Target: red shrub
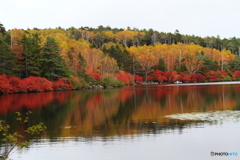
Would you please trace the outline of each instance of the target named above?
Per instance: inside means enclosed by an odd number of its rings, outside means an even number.
[[[3,94],[7,93],[5,94],[12,93],[13,93],[13,89],[10,83],[9,84],[8,76],[4,75],[0,75],[0,93],[5,93]]]
[[[47,79],[39,77],[35,77],[31,76],[25,79],[24,80],[26,86],[28,91],[33,92],[48,91],[54,90],[53,89],[52,82],[47,80]]]
[[[97,80],[100,79],[101,79],[101,77],[99,73],[92,73],[92,77]]]
[[[207,74],[207,78],[211,81],[215,81],[215,80],[223,78],[222,77],[222,75],[221,75],[215,71],[209,71]]]
[[[67,78],[61,78],[59,79],[55,82],[53,82],[53,89],[56,90],[67,90],[72,89],[72,85],[73,86],[71,81],[66,79]]]
[[[182,77],[183,82],[188,83],[190,83],[192,80],[192,75],[184,75],[183,79]]]
[[[227,76],[228,74],[226,71],[222,70],[220,72],[222,75]]]
[[[136,83],[142,83],[143,81],[143,77],[139,76],[140,75],[135,75],[134,79]]]
[[[239,70],[235,70],[232,75],[233,79],[234,78],[240,77],[240,71]]]
[[[0,93],[7,94],[11,93],[28,92],[38,92],[45,91],[60,90],[60,89],[67,90],[72,89],[72,85],[73,86],[71,81],[64,78],[60,78],[58,81],[54,82],[52,82],[44,78],[39,77],[35,77],[31,76],[27,78],[23,79],[20,79],[16,77],[10,76],[12,77],[9,77],[5,75],[0,75]],[[74,79],[77,80],[79,83],[79,79]]]
[[[130,85],[133,81],[133,75],[127,72],[121,71],[119,71],[121,72],[117,74],[117,79],[121,80],[123,82],[127,85]]]
[[[52,91],[53,89],[53,85],[51,81],[48,81],[48,80],[44,78],[38,77],[37,80],[39,86],[45,91]]]
[[[38,86],[36,82],[36,78],[34,77],[29,77],[25,79],[24,80],[24,81],[28,91],[33,92],[43,91],[43,89],[42,89]]]
[[[86,74],[90,76],[94,79],[97,80],[102,79],[102,78],[100,74],[95,72],[96,71],[87,71]]]
[[[24,81],[19,78],[11,76],[10,78],[9,76],[9,82],[12,87],[14,93],[23,92],[27,92],[27,88],[24,82]]]

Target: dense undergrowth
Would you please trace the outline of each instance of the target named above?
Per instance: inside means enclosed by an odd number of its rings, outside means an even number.
[[[88,75],[88,79],[87,77],[86,80],[75,77],[68,78],[60,78],[56,81],[51,81],[44,78],[31,76],[27,78],[23,79],[18,78],[13,76],[0,75],[0,93],[2,94],[21,93],[34,92],[57,91],[72,90],[87,89],[91,89],[91,86],[96,85],[101,85],[105,87],[109,86],[116,87],[120,87],[128,85],[139,84],[143,83],[143,77],[137,75],[133,76],[132,74],[122,71],[116,75],[107,75],[101,76],[100,74],[96,73],[92,75]],[[168,83],[172,83],[176,81],[180,81],[184,83],[205,82],[231,81],[240,80],[240,71],[228,72],[222,70],[218,72],[216,71],[210,71],[206,74],[197,73],[189,75],[185,75],[184,73],[177,73],[176,71],[170,72],[165,72],[160,70],[156,70],[156,71],[148,75],[149,82]]]

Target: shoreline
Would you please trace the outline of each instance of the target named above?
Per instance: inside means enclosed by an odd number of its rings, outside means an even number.
[[[172,84],[161,84],[159,85],[168,86],[180,86],[195,85],[214,85],[229,84],[240,84],[240,81],[226,81],[222,82],[207,82],[193,83],[186,83]]]
[[[134,84],[131,86],[136,85],[150,85],[167,86],[188,86],[193,85],[191,86],[204,85],[222,85],[227,84],[225,85],[230,84],[240,84],[240,81],[226,81],[228,82],[224,81],[226,82],[208,82],[192,83],[182,83],[174,84],[176,83],[166,84],[155,84],[151,83],[139,84]],[[91,86],[91,88],[86,88],[82,87],[84,88],[72,89],[60,89],[56,90],[42,91],[35,91],[27,92],[23,92],[7,93],[10,94],[17,94],[32,93],[49,92],[56,92],[57,90],[57,92],[61,91],[59,92],[66,91],[75,91],[92,90],[101,90],[110,89],[126,87],[126,86],[117,87],[111,86],[103,87],[103,86],[95,88]],[[6,93],[4,94],[0,93],[0,97],[2,95],[6,95]]]

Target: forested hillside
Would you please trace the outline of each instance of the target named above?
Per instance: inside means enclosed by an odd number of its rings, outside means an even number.
[[[167,33],[150,30],[131,28],[123,29],[99,26],[98,28],[83,27],[79,28],[72,27],[65,29],[60,27],[53,29],[41,29],[35,28],[26,30],[20,29],[6,30],[2,23],[0,26],[0,93],[8,93],[34,91],[42,91],[68,89],[78,89],[83,87],[87,88],[96,84],[116,86],[130,85],[136,82],[140,83],[144,81],[167,82],[181,81],[186,82],[236,80],[240,77],[240,61],[239,57],[240,51],[240,39],[235,37],[222,39],[219,37],[200,37],[180,34],[178,30],[173,33]]]

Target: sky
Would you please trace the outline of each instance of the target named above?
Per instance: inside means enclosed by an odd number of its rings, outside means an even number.
[[[104,26],[109,26],[113,28],[120,28],[127,29],[127,27],[142,29],[152,29],[161,32],[170,32],[174,33],[177,28],[181,34],[193,35],[202,37],[211,36],[215,36],[219,35],[222,38],[240,37],[240,8],[240,1],[236,0],[1,0],[0,9],[0,23],[2,23],[7,30],[16,28],[21,29],[34,28],[34,27],[42,29],[47,28],[54,28],[58,27],[67,28],[72,27],[79,28],[82,26],[86,26],[96,28],[101,25]]]

